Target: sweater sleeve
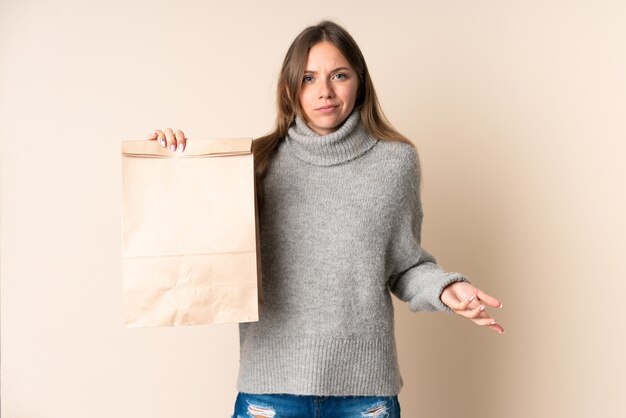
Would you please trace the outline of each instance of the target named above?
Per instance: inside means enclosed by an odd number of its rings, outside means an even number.
[[[396,208],[390,242],[388,243],[389,267],[390,275],[388,279],[388,286],[391,292],[403,301],[409,302],[410,311],[442,311],[448,313],[453,313],[451,309],[441,301],[440,297],[445,287],[454,282],[461,281],[469,282],[469,280],[459,273],[445,272],[436,262],[435,258],[421,247],[421,225],[423,216],[420,195],[419,161],[417,153],[412,146],[406,157],[402,159],[398,176]]]

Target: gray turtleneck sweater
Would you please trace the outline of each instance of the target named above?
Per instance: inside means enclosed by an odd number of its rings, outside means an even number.
[[[409,144],[372,138],[363,127],[358,111],[354,111],[338,130],[328,135],[319,136],[298,117],[272,157],[264,182],[265,202],[259,218],[264,302],[258,322],[240,324],[240,367],[237,387],[240,392],[257,393],[282,393],[325,396],[369,395],[390,396],[399,393],[402,383],[396,352],[393,308],[390,291],[408,304],[412,311],[452,311],[439,299],[443,289],[453,281],[468,281],[461,274],[444,272],[420,245],[422,213],[419,194],[418,161],[415,149]]]

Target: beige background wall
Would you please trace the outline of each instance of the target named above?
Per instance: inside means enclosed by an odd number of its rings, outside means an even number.
[[[447,270],[463,271],[479,286],[505,301],[497,316],[508,332],[502,336],[460,318],[441,314],[411,314],[403,303],[396,304],[399,351],[405,386],[399,396],[405,417],[445,418],[454,416],[490,418],[624,416],[623,395],[626,391],[624,329],[625,269],[623,258],[625,229],[626,9],[624,1],[488,1],[484,0],[263,2],[259,1],[0,1],[1,405],[2,418],[227,417],[232,411],[238,362],[237,325],[126,330],[122,325],[120,250],[120,140],[145,138],[154,128],[181,127],[190,138],[262,135],[273,125],[275,78],[287,46],[301,29],[326,17],[345,25],[363,49],[385,110],[392,122],[419,145],[424,171],[424,244]]]

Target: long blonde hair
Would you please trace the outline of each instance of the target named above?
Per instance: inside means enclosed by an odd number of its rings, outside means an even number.
[[[289,128],[295,119],[296,115],[304,115],[299,100],[306,63],[310,49],[319,42],[326,41],[332,43],[345,57],[358,76],[358,90],[354,109],[359,109],[361,120],[365,128],[370,135],[381,140],[398,141],[405,142],[414,146],[413,143],[395,129],[386,118],[381,108],[364,58],[360,49],[350,34],[342,26],[330,21],[323,21],[316,25],[308,27],[297,36],[289,48],[284,59],[277,84],[277,113],[274,131],[253,141],[255,176],[259,209],[262,209],[264,198],[263,182],[271,157],[280,143],[286,135]]]

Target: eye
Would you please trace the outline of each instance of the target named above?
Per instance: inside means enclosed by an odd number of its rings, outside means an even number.
[[[336,79],[343,80],[347,79],[349,77],[346,74],[342,73],[337,73],[335,76]]]
[[[311,83],[313,81],[313,77],[309,75],[305,75],[303,78],[303,82],[306,83]]]

